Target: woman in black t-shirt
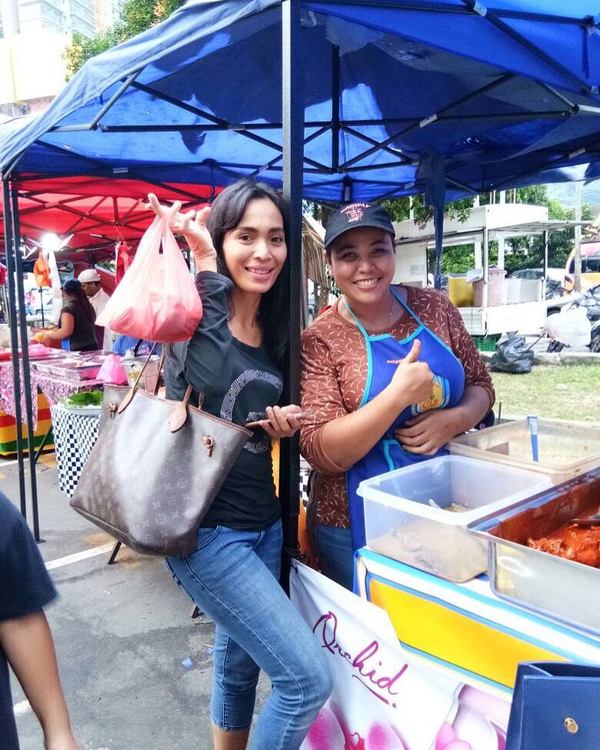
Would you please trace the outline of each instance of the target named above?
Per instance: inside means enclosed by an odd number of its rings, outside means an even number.
[[[282,533],[279,504],[274,488],[271,458],[271,439],[292,436],[300,426],[300,409],[297,405],[277,406],[283,387],[281,367],[290,327],[283,312],[288,295],[283,269],[287,254],[282,198],[266,186],[243,180],[221,191],[211,207],[185,217],[178,213],[179,203],[167,210],[151,194],[150,203],[157,214],[169,218],[172,228],[185,236],[195,260],[197,285],[203,304],[203,318],[189,342],[171,347],[166,366],[167,398],[181,399],[189,383],[202,398],[205,411],[240,424],[253,423],[253,433],[227,477],[199,530],[197,551],[184,558],[168,557],[167,563],[177,581],[216,624],[211,712],[214,746],[220,750],[245,748],[254,711],[256,685],[261,667],[270,677],[274,687],[260,714],[254,730],[252,747],[258,750],[297,750],[331,690],[331,680],[323,653],[311,631],[279,585]]]
[[[58,328],[45,332],[41,342],[46,344],[55,341],[68,341],[69,345],[65,347],[72,351],[90,351],[99,349],[95,332],[95,312],[86,295],[80,282],[72,278],[63,285],[63,304]]]

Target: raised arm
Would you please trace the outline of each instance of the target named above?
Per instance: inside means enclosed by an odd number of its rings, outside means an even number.
[[[158,200],[155,194],[149,192],[148,197],[149,205],[156,215],[167,220],[174,233],[183,235],[193,255],[197,272],[206,271],[217,271],[217,258],[214,246],[206,225],[211,209],[207,206],[198,211],[192,211],[185,214],[181,213],[181,202],[177,201],[170,206],[163,205]]]

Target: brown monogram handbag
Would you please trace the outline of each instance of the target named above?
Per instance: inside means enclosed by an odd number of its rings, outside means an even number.
[[[87,461],[70,504],[79,513],[132,549],[145,554],[182,556],[196,551],[198,527],[251,432],[240,426],[216,417],[190,405],[191,386],[181,402],[163,399],[138,387],[141,372],[133,388],[105,386],[98,439]]]

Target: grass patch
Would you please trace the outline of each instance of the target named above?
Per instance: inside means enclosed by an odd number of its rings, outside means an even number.
[[[594,422],[600,425],[600,365],[558,365],[556,366],[535,366],[529,374],[516,375],[500,373],[491,373],[496,391],[496,403],[494,410],[497,416],[499,402],[502,401],[502,417],[520,417],[528,415],[537,415],[542,417]]]

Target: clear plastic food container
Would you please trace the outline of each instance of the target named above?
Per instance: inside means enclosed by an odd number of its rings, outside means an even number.
[[[540,474],[458,456],[445,456],[434,458],[363,481],[357,491],[363,497],[367,545],[376,552],[455,582],[467,581],[487,570],[487,544],[468,530],[468,525],[522,502],[551,486],[550,479]]]
[[[553,485],[559,484],[573,477],[600,466],[600,427],[579,423],[557,420],[539,419],[538,436],[539,462],[533,460],[530,434],[527,420],[523,419],[497,425],[483,430],[467,433],[450,442],[449,447],[451,454],[465,456],[491,462],[509,467],[525,469],[542,473],[550,477]]]

